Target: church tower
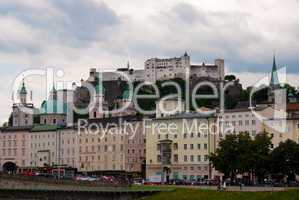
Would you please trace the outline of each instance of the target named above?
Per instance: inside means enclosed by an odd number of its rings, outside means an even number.
[[[20,90],[19,89],[19,94],[20,102],[21,104],[26,105],[27,103],[27,90],[26,89],[24,79],[22,85],[22,86]]]
[[[275,90],[279,90],[281,88],[280,85],[279,79],[278,76],[276,61],[275,54],[273,57],[273,63],[272,67],[270,83],[269,84],[268,97],[268,101],[272,103],[274,103],[275,97]]]

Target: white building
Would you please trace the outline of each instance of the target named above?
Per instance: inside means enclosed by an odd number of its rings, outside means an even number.
[[[185,54],[178,58],[168,58],[164,59],[154,58],[148,59],[145,63],[145,75],[144,80],[150,82],[154,82],[158,80],[167,80],[175,78],[179,78],[186,79],[186,72],[190,70],[190,77],[204,77],[211,78],[219,80],[224,80],[224,59],[216,59],[214,64],[209,64],[193,65],[190,60],[190,56],[185,52]]]
[[[263,132],[263,120],[260,119],[256,117],[250,108],[237,108],[239,109],[235,109],[225,110],[224,114],[218,116],[220,125],[219,124],[220,130],[220,136],[225,137],[225,134],[230,134],[235,133],[237,134],[247,132],[253,137],[255,137],[257,133]],[[255,107],[253,110],[260,116],[264,118],[270,118],[273,116],[274,110],[271,106],[261,106],[259,107]]]

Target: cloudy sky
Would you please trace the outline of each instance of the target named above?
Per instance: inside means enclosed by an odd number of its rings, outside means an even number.
[[[134,68],[143,68],[143,64],[146,59],[152,57],[166,57],[181,56],[185,50],[190,54],[193,63],[211,63],[216,58],[225,58],[227,72],[236,74],[245,86],[251,85],[265,74],[271,70],[273,52],[276,52],[278,66],[287,66],[288,81],[298,87],[299,56],[299,0],[253,0],[249,1],[231,0],[222,1],[212,0],[154,0],[150,1],[136,0],[42,0],[0,0],[0,67],[1,71],[0,88],[0,122],[4,121],[11,109],[11,90],[14,79],[20,73],[29,68],[43,68],[49,66],[65,70],[65,80],[78,81],[82,78],[86,78],[90,67],[99,67],[111,69],[118,67],[125,66],[128,60]],[[36,79],[27,86],[35,92],[34,98],[38,104],[41,98],[35,90],[42,90],[43,80]]]

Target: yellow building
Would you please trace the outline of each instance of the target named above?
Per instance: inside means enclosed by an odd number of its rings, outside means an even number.
[[[210,153],[214,152],[216,147],[216,131],[217,117],[213,114],[209,115],[205,115],[197,113],[184,113],[171,116],[153,119],[151,120],[146,120],[144,125],[146,136],[146,173],[147,179],[151,180],[154,177],[160,177],[161,182],[167,182],[171,180],[195,180],[213,178],[215,174],[213,169],[212,169],[208,158]]]

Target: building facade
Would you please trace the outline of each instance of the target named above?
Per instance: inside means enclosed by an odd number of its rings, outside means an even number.
[[[215,177],[216,173],[212,168],[208,158],[211,153],[215,151],[216,143],[215,130],[212,125],[217,123],[217,118],[213,115],[203,115],[191,113],[185,113],[172,116],[158,118],[150,120],[145,123],[146,141],[146,169],[147,179],[151,180],[154,177],[160,177],[162,182],[168,182],[172,180],[181,180],[192,181],[206,179]]]
[[[224,80],[224,59],[216,59],[214,64],[207,64],[203,63],[200,65],[191,64],[190,56],[185,52],[185,54],[178,58],[168,58],[166,59],[152,58],[145,61],[145,75],[144,77],[145,81],[154,83],[158,80],[167,80],[171,79],[178,78],[186,79],[187,72],[189,72],[191,77],[200,77],[211,78],[217,80]]]
[[[112,117],[110,118],[106,118],[88,121],[90,126],[92,123],[93,129],[81,129],[79,136],[79,161],[80,163],[79,170],[84,172],[97,171],[116,171],[137,172],[141,172],[145,159],[145,136],[143,133],[143,125],[142,121],[131,120],[127,117]],[[95,128],[100,127],[102,128]]]
[[[273,148],[277,147],[281,141],[282,142],[283,142],[289,139],[299,143],[299,103],[288,103],[286,107],[286,116],[284,117],[274,117],[266,119],[263,122],[263,129],[267,132],[272,136],[272,140]]]
[[[78,146],[78,136],[76,130],[72,129],[60,129],[59,127],[46,125],[47,126],[37,126],[32,129],[29,134],[30,139],[29,141],[30,145],[28,155],[28,160],[29,162],[28,167],[38,167],[58,165],[66,165],[71,167],[78,168],[79,167],[78,162],[79,153]]]
[[[29,129],[30,131],[31,127],[6,127],[1,129],[0,136],[0,169],[3,170],[9,170],[4,168],[9,167],[11,167],[16,166],[23,167],[28,166],[28,154],[30,146],[29,145],[30,138],[29,133]]]
[[[274,113],[274,109],[269,105],[260,105],[262,106],[255,107],[251,109],[252,108],[242,108],[226,110],[223,114],[219,113],[218,115],[219,121],[219,127],[220,135],[223,139],[226,134],[230,134],[235,133],[237,134],[247,132],[250,136],[254,137],[259,133],[264,131],[263,122],[264,118],[268,119],[272,118],[272,117]],[[253,113],[254,112],[256,112],[257,116]],[[258,118],[258,116],[260,117],[262,118]]]

